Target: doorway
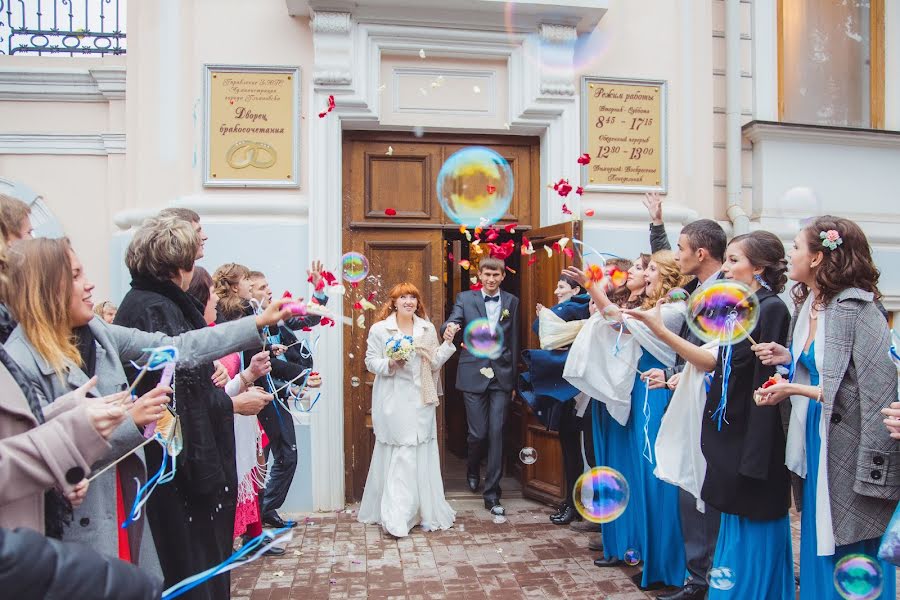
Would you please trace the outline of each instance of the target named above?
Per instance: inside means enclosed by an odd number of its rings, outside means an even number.
[[[529,340],[534,301],[549,302],[555,282],[536,296],[526,288],[537,283],[520,262],[519,246],[522,235],[545,237],[537,227],[540,213],[540,140],[536,137],[433,134],[423,137],[394,132],[345,132],[343,138],[343,251],[361,252],[369,261],[369,276],[354,286],[347,286],[343,313],[349,317],[344,327],[344,434],[346,499],[351,502],[361,499],[375,440],[371,420],[371,393],[374,376],[366,371],[364,361],[368,329],[375,320],[375,311],[365,310],[363,299],[381,307],[394,284],[408,280],[420,289],[428,316],[439,329],[458,292],[468,289],[476,271],[465,271],[458,262],[465,259],[477,264],[469,239],[444,215],[436,196],[437,175],[446,158],[458,150],[473,145],[487,146],[506,158],[513,172],[515,190],[508,212],[497,224],[501,242],[513,238],[517,249],[507,260],[509,271],[502,288],[522,299],[521,340]],[[559,446],[552,431],[540,438],[528,432],[540,425],[520,400],[514,400],[507,427],[505,475],[519,482],[548,479],[547,486],[524,485],[524,495],[553,503],[562,495],[561,461],[553,459],[553,446]],[[456,356],[444,367],[444,395],[437,416],[441,462],[447,494],[465,484],[466,423],[462,396],[455,391]],[[531,445],[548,456],[544,469],[523,466],[517,459],[520,448]],[[515,233],[504,232],[504,225],[517,223]],[[547,470],[535,480],[534,473]],[[505,482],[504,491],[515,484]]]

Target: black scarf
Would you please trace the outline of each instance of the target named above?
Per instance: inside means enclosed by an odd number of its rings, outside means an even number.
[[[83,364],[83,372],[90,378],[95,375],[96,367],[96,361],[97,355],[95,338],[88,324],[74,329],[73,333],[76,339],[76,346],[79,351]]]
[[[195,329],[201,329],[208,326],[203,317],[204,306],[195,298],[188,294],[172,282],[156,280],[132,274],[131,286],[133,289],[157,293],[173,301],[180,309],[182,313]]]

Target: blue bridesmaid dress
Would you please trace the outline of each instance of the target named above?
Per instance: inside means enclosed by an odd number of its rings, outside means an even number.
[[[686,563],[679,511],[678,488],[655,477],[653,473],[656,467],[655,445],[662,418],[671,397],[670,391],[666,389],[648,390],[639,375],[635,375],[635,381],[632,391],[632,407],[628,432],[631,436],[630,448],[636,464],[636,476],[630,477],[632,516],[643,523],[639,530],[640,542],[637,548],[644,565],[641,585],[645,587],[658,582],[678,586],[682,585],[685,577]],[[665,365],[644,349],[637,367],[642,373],[654,368],[665,369]]]
[[[823,406],[810,398],[806,424],[806,440],[807,474],[803,488],[801,520],[800,575],[800,600],[842,600],[834,584],[834,572],[836,564],[845,556],[852,554],[863,554],[877,560],[880,537],[836,547],[834,556],[817,556],[816,513],[816,494],[820,445],[819,425]],[[883,588],[879,598],[892,600],[896,598],[896,566],[883,560],[878,562],[882,571]],[[798,360],[809,372],[811,385],[819,385],[819,374],[815,366],[814,342],[807,351],[801,354]]]

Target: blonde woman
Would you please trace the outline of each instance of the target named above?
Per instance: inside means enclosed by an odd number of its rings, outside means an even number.
[[[10,337],[6,347],[35,392],[44,411],[53,400],[82,385],[94,374],[98,377],[97,393],[106,395],[124,390],[129,385],[122,363],[147,361],[145,348],[166,345],[179,347],[181,359],[207,363],[229,352],[257,346],[260,342],[259,329],[286,316],[277,302],[269,313],[228,326],[189,332],[175,337],[108,324],[94,315],[91,294],[94,287],[67,239],[36,239],[19,242],[11,254],[10,279],[18,293],[10,296],[12,313],[20,323]],[[83,504],[75,510],[73,522],[65,529],[62,539],[86,543],[105,555],[124,558],[152,569],[158,564],[151,537],[143,534],[143,522],[139,520],[123,531],[118,515],[130,508],[136,488],[133,482],[146,480],[143,451],[137,451],[92,482]],[[130,452],[144,441],[141,426],[159,418],[165,409],[169,388],[159,388],[147,393],[137,401],[111,439],[112,449],[93,468],[97,470]],[[189,281],[185,265],[172,278]],[[147,315],[151,320],[156,313],[148,310]]]
[[[396,537],[405,537],[414,526],[421,525],[424,530],[448,529],[455,520],[455,512],[445,500],[439,458],[436,419],[436,408],[438,404],[440,369],[454,352],[453,337],[458,330],[456,325],[447,327],[440,346],[434,325],[427,319],[419,291],[412,283],[401,283],[391,289],[388,300],[381,309],[369,332],[365,362],[367,369],[375,375],[372,397],[372,417],[376,441],[358,517],[359,522],[381,525],[386,532]],[[414,349],[408,356],[395,354],[387,346],[408,337],[408,346]]]
[[[107,323],[112,324],[114,321],[118,309],[116,305],[110,301],[104,301],[94,307],[94,313]]]
[[[631,498],[624,514],[603,528],[604,556],[594,562],[599,567],[616,566],[626,557],[626,553],[636,552],[645,568],[632,578],[641,589],[656,589],[665,585],[679,585],[684,581],[685,557],[678,508],[678,488],[653,476],[656,463],[655,444],[662,418],[672,394],[665,388],[651,389],[648,384],[648,370],[669,368],[675,364],[675,353],[637,318],[626,318],[621,326],[640,345],[636,364],[631,364],[628,377],[632,379],[630,410],[624,425],[604,411],[606,463],[624,475],[630,485]],[[656,304],[674,289],[683,286],[685,282],[672,251],[664,250],[652,254],[646,269],[646,297],[640,309],[622,311],[629,315],[641,315],[646,312],[661,313],[666,329],[679,332],[684,320],[683,311],[674,307],[656,308]],[[601,285],[593,285],[587,288],[599,309],[609,315],[617,312]],[[565,273],[587,284],[587,276],[578,269],[570,267]],[[597,348],[611,361],[623,360],[622,356],[608,348]]]

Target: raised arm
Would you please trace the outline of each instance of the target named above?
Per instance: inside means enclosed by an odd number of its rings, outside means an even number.
[[[443,336],[445,329],[449,323],[456,323],[461,329],[464,324],[464,320],[463,297],[461,291],[456,297],[454,306],[449,316],[440,329],[441,336]]]
[[[649,213],[651,223],[650,226],[650,240],[651,252],[656,252],[660,250],[670,250],[671,246],[668,239],[665,228],[662,215],[662,199],[659,193],[647,193],[642,200]]]

